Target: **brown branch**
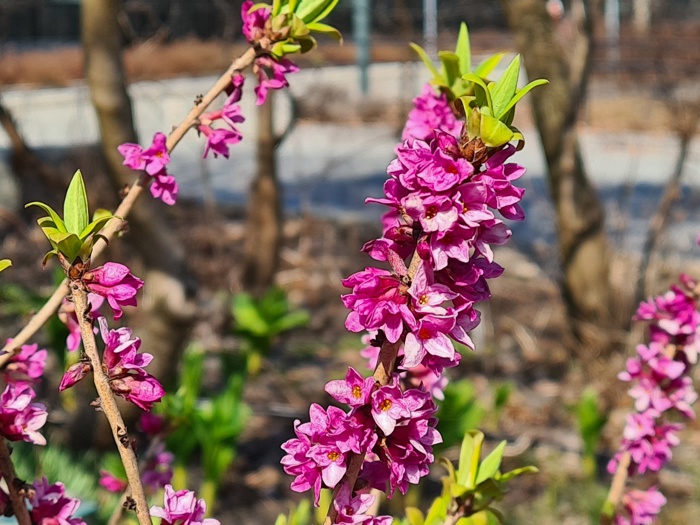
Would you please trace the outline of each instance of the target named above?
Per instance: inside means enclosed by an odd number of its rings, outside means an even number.
[[[0,475],[6,482],[8,489],[13,510],[19,525],[33,525],[26,505],[24,496],[18,489],[18,480],[11,457],[11,451],[5,439],[0,436]]]
[[[152,525],[147,502],[140,475],[136,454],[129,440],[126,426],[119,410],[107,376],[104,370],[96,344],[92,324],[89,319],[91,312],[87,297],[88,292],[80,281],[71,281],[71,294],[75,306],[85,352],[90,361],[93,371],[93,379],[100,400],[99,407],[108,419],[116,445],[125,469],[131,495],[136,504],[135,511],[140,525]]]
[[[196,104],[186,117],[169,135],[166,144],[169,151],[173,150],[188,131],[196,124],[198,119],[218,96],[230,85],[232,74],[241,71],[252,64],[256,56],[256,50],[251,47],[243,55],[236,59],[201,100],[200,104]],[[10,342],[3,347],[0,353],[9,352],[0,356],[0,368],[2,368],[12,355],[36,333],[49,319],[61,304],[63,299],[68,292],[68,283],[65,279],[42,307]],[[127,194],[115,212],[115,218],[111,220],[101,232],[107,240],[111,240],[122,227],[134,204],[150,183],[150,178],[144,173],[130,188]],[[92,259],[96,260],[106,247],[106,242],[98,239],[93,250]]]

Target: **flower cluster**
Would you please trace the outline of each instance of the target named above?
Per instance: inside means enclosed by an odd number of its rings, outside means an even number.
[[[258,106],[264,104],[269,90],[275,90],[290,86],[285,75],[300,71],[298,66],[290,60],[285,58],[279,58],[269,54],[262,54],[255,59],[253,70],[257,77],[258,83],[254,90],[257,98],[256,102]],[[246,0],[241,6],[241,14],[243,21],[243,34],[251,45],[258,46],[264,38],[274,42],[271,24],[271,12],[269,8],[260,8],[250,12],[254,4],[251,0]]]
[[[46,439],[38,432],[44,425],[47,419],[47,413],[46,408],[43,404],[34,402],[36,394],[33,388],[35,384],[41,377],[44,371],[47,353],[44,349],[39,350],[37,345],[22,345],[19,352],[13,355],[2,372],[2,377],[5,383],[4,391],[0,395],[0,439],[6,438],[12,441],[24,441],[40,445],[46,445]]]
[[[374,378],[364,378],[355,370],[350,368],[344,380],[330,381],[325,389],[334,399],[351,407],[349,413],[332,406],[325,410],[317,404],[311,406],[309,423],[295,422],[296,437],[281,446],[288,454],[281,460],[286,472],[296,477],[291,486],[293,490],[300,492],[313,489],[315,503],[318,504],[321,487],[334,488],[344,478],[351,454],[365,454],[365,463],[360,475],[366,486],[377,487],[392,495],[397,488],[405,494],[410,483],[417,483],[420,478],[428,473],[429,465],[434,459],[431,448],[442,440],[435,427],[437,419],[433,417],[437,409],[430,393],[419,389],[400,389],[398,374],[390,385],[376,387]]]
[[[447,380],[442,376],[444,369],[456,366],[461,358],[455,347],[454,340],[473,349],[469,332],[477,326],[481,317],[474,304],[491,296],[486,280],[500,275],[504,269],[494,262],[493,246],[505,243],[512,233],[495,213],[513,221],[525,218],[519,203],[525,191],[512,183],[526,171],[521,166],[507,161],[516,150],[511,144],[496,148],[481,148],[478,157],[474,155],[475,142],[465,135],[444,95],[436,95],[428,86],[416,100],[403,134],[403,143],[396,148],[397,158],[389,164],[384,198],[366,200],[390,207],[383,218],[384,236],[366,243],[362,250],[375,260],[388,263],[389,270],[370,266],[342,281],[351,292],[341,297],[349,312],[345,325],[352,332],[367,332],[363,354],[375,366],[385,348],[396,352],[396,371],[391,370],[388,384],[380,383],[373,377],[365,378],[351,367],[344,380],[330,381],[325,389],[336,401],[350,405],[350,411],[312,405],[309,423],[295,422],[296,437],[282,445],[287,455],[281,460],[287,473],[295,476],[291,489],[298,491],[313,489],[317,503],[321,487],[335,488],[335,523],[385,523],[384,518],[365,517],[369,496],[352,492],[360,487],[378,488],[391,496],[397,489],[402,493],[428,473],[434,445],[441,442],[433,397],[440,398]],[[350,491],[346,477],[352,456],[364,458],[357,481]]]
[[[161,384],[143,369],[152,361],[153,355],[146,353],[138,353],[141,343],[140,339],[132,337],[132,330],[126,327],[113,330],[109,330],[105,319],[101,316],[98,320],[101,336],[105,344],[103,355],[103,367],[107,374],[112,391],[116,394],[133,403],[144,410],[150,410],[154,402],[158,402],[164,396],[165,392]],[[70,388],[85,377],[92,367],[85,361],[79,361],[66,371],[59,386],[60,391]]]
[[[210,150],[216,156],[220,155],[229,158],[229,146],[239,143],[242,139],[242,135],[235,125],[245,121],[239,103],[245,78],[239,72],[232,77],[231,92],[226,100],[222,109],[204,114],[200,117],[197,130],[206,137],[206,144],[203,156],[206,158]],[[211,123],[222,119],[227,127],[212,128]]]
[[[683,425],[669,421],[667,416],[673,412],[686,419],[695,418],[691,405],[699,398],[689,374],[692,365],[697,362],[700,322],[700,314],[698,310],[698,283],[686,276],[681,276],[682,285],[672,287],[668,293],[641,304],[635,319],[651,321],[649,326],[650,344],[637,346],[637,357],[628,360],[626,370],[618,375],[621,380],[634,383],[627,393],[634,399],[635,412],[628,415],[620,450],[607,466],[611,474],[618,469],[623,454],[630,454],[629,474],[642,474],[648,471],[658,471],[671,459],[673,447],[679,443],[677,432],[682,429]],[[622,524],[641,525],[653,522],[665,500],[655,487],[646,492],[630,491],[622,501],[629,518],[619,515],[616,522]]]
[[[125,143],[117,147],[118,151],[124,158],[123,164],[133,170],[144,171],[153,179],[150,187],[150,191],[153,197],[161,199],[165,204],[172,205],[176,203],[178,192],[178,185],[176,179],[167,173],[167,165],[170,161],[169,151],[166,144],[166,136],[158,131],[154,136],[151,146],[144,150],[140,145],[132,143]]]
[[[206,511],[206,502],[202,499],[197,499],[194,492],[186,490],[174,491],[171,485],[165,485],[164,503],[164,507],[154,506],[150,508],[150,516],[161,518],[161,525],[221,525],[218,520],[210,518],[204,518]]]

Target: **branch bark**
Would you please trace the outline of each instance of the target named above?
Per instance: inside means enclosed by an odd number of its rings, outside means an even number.
[[[586,175],[575,126],[585,95],[590,66],[593,35],[593,2],[576,1],[574,10],[579,28],[570,63],[556,38],[552,21],[546,10],[545,3],[539,0],[501,0],[510,26],[515,35],[517,46],[522,54],[528,74],[531,78],[547,78],[551,84],[531,92],[535,120],[543,145],[547,163],[550,194],[556,213],[560,260],[562,274],[560,286],[566,305],[571,328],[579,342],[597,347],[606,344],[596,334],[597,330],[586,330],[587,326],[609,326],[611,322],[611,299],[609,275],[609,249],[604,227],[604,211],[597,193]]]
[[[136,455],[128,436],[127,428],[118,407],[107,376],[102,366],[102,362],[96,345],[92,322],[89,319],[91,315],[91,309],[88,303],[87,291],[81,281],[72,281],[70,286],[85,352],[92,366],[94,383],[99,397],[101,411],[105,414],[109,423],[113,438],[124,466],[131,494],[136,504],[135,511],[140,525],[152,525],[147,502],[140,476]]]
[[[13,510],[19,525],[33,525],[23,496],[18,489],[17,481],[19,481],[16,475],[11,456],[10,448],[4,438],[0,436],[0,475],[6,482]]]

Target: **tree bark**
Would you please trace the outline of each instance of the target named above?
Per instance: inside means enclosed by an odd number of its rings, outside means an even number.
[[[149,371],[166,385],[174,379],[179,356],[194,321],[193,285],[187,272],[183,248],[163,218],[166,208],[160,203],[145,198],[130,213],[128,239],[136,248],[143,259],[144,268],[143,277],[146,283],[143,296],[139,301],[139,317],[145,321],[135,328],[143,343],[143,349],[156,356]],[[118,0],[82,0],[82,36],[85,55],[85,73],[98,119],[102,140],[102,150],[106,161],[108,173],[116,191],[133,181],[136,174],[122,164],[122,158],[116,147],[125,142],[138,143],[122,59],[123,38],[118,22],[118,15],[123,3]],[[133,316],[130,321],[138,321]]]
[[[257,296],[261,296],[272,284],[279,264],[279,253],[282,240],[282,215],[281,190],[277,172],[277,166],[275,148],[282,139],[275,135],[273,123],[273,93],[268,91],[267,100],[258,110],[257,156],[257,173],[251,185],[245,232],[242,284],[244,288]]]
[[[599,327],[609,326],[612,321],[610,313],[609,251],[604,226],[604,211],[597,193],[586,175],[576,130],[577,117],[584,98],[590,65],[593,29],[591,7],[590,3],[574,2],[572,13],[580,22],[579,30],[571,49],[571,56],[567,57],[555,35],[555,29],[542,0],[502,0],[509,24],[514,34],[529,77],[549,79],[550,84],[531,93],[534,116],[546,157],[550,194],[556,213],[560,260],[562,274],[560,284],[572,330],[578,341],[585,344],[587,354],[593,344],[599,351],[606,342],[599,335]]]

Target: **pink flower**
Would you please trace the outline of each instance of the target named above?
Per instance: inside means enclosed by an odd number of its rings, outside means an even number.
[[[352,293],[342,296],[345,306],[351,310],[346,320],[345,326],[349,330],[355,332],[366,330],[383,330],[388,340],[392,343],[398,341],[404,330],[404,322],[410,329],[417,326],[415,318],[408,306],[408,287],[388,271],[369,267],[364,270],[353,275],[342,281],[344,286],[352,288]]]
[[[83,279],[90,291],[105,298],[114,312],[114,320],[120,319],[123,313],[121,308],[123,305],[130,306],[136,306],[136,294],[143,285],[143,281],[130,273],[130,269],[126,266],[118,263],[109,262],[104,265],[94,269],[86,273]]]
[[[67,351],[76,351],[80,346],[82,341],[81,338],[80,328],[77,317],[75,313],[75,307],[73,303],[64,298],[58,312],[58,317],[66,326],[69,332],[66,342]],[[88,293],[88,300],[91,310],[91,316],[94,320],[101,315],[99,309],[102,305],[104,301],[103,297],[94,293]]]
[[[157,491],[170,483],[173,475],[172,465],[174,460],[173,454],[165,450],[165,446],[161,441],[149,454],[144,465],[142,475],[142,480],[144,487],[155,493]]]
[[[146,162],[145,170],[149,175],[153,176],[165,170],[166,167],[170,160],[168,149],[166,143],[167,138],[163,133],[158,132],[154,135],[152,145],[142,153],[142,157]]]
[[[344,524],[383,525],[388,525],[392,523],[392,518],[388,516],[381,516],[379,517],[363,514],[369,510],[376,497],[370,494],[359,494],[353,497],[347,483],[343,483],[335,496],[333,503],[337,513],[337,517],[335,523]]]
[[[65,488],[62,483],[49,484],[48,480],[45,477],[33,483],[34,491],[30,498],[30,502],[32,507],[31,514],[32,523],[39,525],[86,525],[84,521],[80,518],[72,516],[77,510],[80,505],[80,500],[66,496]]]
[[[154,437],[164,432],[166,425],[166,421],[164,416],[151,413],[152,412],[146,412],[141,415],[138,423],[141,431],[150,437]]]
[[[253,89],[257,97],[256,104],[261,106],[265,102],[268,90],[275,90],[290,86],[286,76],[287,74],[291,74],[299,71],[299,67],[289,59],[283,58],[277,58],[270,56],[261,56],[255,59],[254,70],[258,79],[258,85]],[[269,77],[268,71],[272,73],[272,78]]]
[[[44,405],[32,402],[36,394],[29,385],[22,385],[8,384],[0,397],[0,433],[10,441],[23,441],[40,445],[46,445],[46,439],[38,432],[45,424],[48,414]]]
[[[103,317],[98,320],[102,337],[105,343],[105,347],[103,355],[103,365],[106,369],[109,379],[110,386],[114,393],[133,403],[142,409],[148,411],[152,408],[153,403],[158,402],[166,394],[160,383],[143,369],[152,361],[153,355],[146,353],[138,353],[141,342],[138,338],[131,339],[131,329],[123,328],[108,331],[107,323]]]
[[[463,124],[457,120],[450,107],[444,93],[435,94],[434,90],[430,84],[425,84],[420,95],[413,100],[414,108],[410,112],[401,137],[401,141],[426,140],[432,136],[434,130],[440,130],[455,136],[459,135]]]
[[[352,407],[362,406],[368,403],[375,386],[375,380],[371,377],[365,378],[353,368],[349,367],[345,380],[339,380],[331,381],[326,384],[325,391],[338,401],[347,404]]]
[[[85,377],[93,370],[89,360],[80,360],[80,361],[70,366],[63,376],[59,385],[59,391],[63,391],[73,386]]]
[[[265,25],[270,16],[270,9],[266,8],[258,9],[252,12],[249,12],[254,2],[247,0],[242,5],[241,9],[242,27],[242,31],[247,40],[252,44],[256,43],[263,36]]]
[[[372,417],[385,436],[389,436],[394,430],[399,419],[410,417],[410,413],[407,408],[403,400],[403,394],[396,381],[394,384],[380,387],[374,392],[371,397]]]
[[[150,193],[154,198],[161,199],[163,203],[171,206],[175,204],[178,197],[179,187],[175,178],[164,171],[153,176],[153,181],[150,187]]]
[[[157,132],[154,136],[152,144],[148,149],[144,150],[138,144],[126,143],[119,146],[118,150],[124,157],[123,164],[135,170],[144,171],[154,179],[150,189],[152,196],[161,199],[165,204],[174,205],[178,192],[178,186],[175,178],[167,173],[166,168],[170,160],[169,152],[167,146],[167,138],[162,132]]]
[[[102,469],[100,472],[99,485],[109,492],[114,493],[118,493],[120,494],[125,491],[128,485],[127,481],[119,478],[114,475],[106,470]]]
[[[152,506],[149,510],[151,516],[161,518],[161,525],[221,525],[218,520],[210,518],[204,518],[206,511],[206,502],[202,499],[197,499],[193,491],[186,490],[174,491],[171,485],[165,485],[164,507]]]
[[[47,355],[46,349],[38,350],[38,344],[32,345],[22,345],[19,352],[15,354],[10,358],[3,371],[4,379],[6,383],[13,383],[19,386],[27,384],[30,385],[40,378],[43,374]],[[7,339],[7,344],[11,343],[11,339]]]
[[[236,131],[224,128],[213,129],[209,126],[201,125],[197,129],[206,136],[207,140],[203,156],[205,159],[209,152],[213,152],[214,156],[221,155],[228,159],[229,156],[229,151],[228,146],[236,144],[240,142],[242,138],[241,134]]]
[[[667,500],[654,486],[645,491],[639,490],[630,490],[625,493],[622,499],[622,504],[628,516],[616,515],[616,525],[650,525],[655,522],[662,506],[666,504]]]

